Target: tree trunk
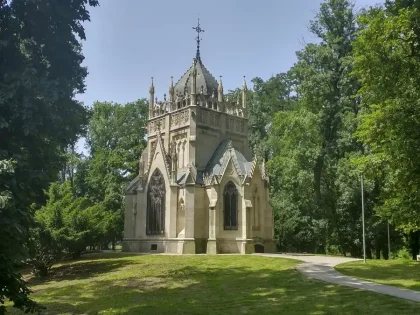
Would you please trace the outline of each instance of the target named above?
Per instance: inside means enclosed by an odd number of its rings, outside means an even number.
[[[316,164],[314,170],[314,201],[316,205],[319,205],[321,198],[321,180],[322,172],[323,168],[324,158],[323,156],[319,156],[317,159]]]
[[[419,245],[419,237],[420,232],[418,231],[414,232],[411,232],[410,235],[410,247],[412,255],[413,260],[417,260],[417,256],[419,253],[420,246]]]
[[[376,255],[376,259],[381,259],[381,247],[379,242],[377,241],[375,248]]]
[[[368,259],[372,259],[372,252],[371,247],[366,244],[366,258]],[[367,243],[368,243],[367,239],[366,242]]]

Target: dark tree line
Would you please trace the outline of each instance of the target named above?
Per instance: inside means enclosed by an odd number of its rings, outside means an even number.
[[[253,79],[254,87],[250,94],[250,143],[257,155],[268,162],[270,172],[272,203],[275,209],[276,231],[280,249],[285,250],[348,254],[361,257],[362,251],[360,172],[365,178],[367,257],[388,258],[387,227],[390,222],[392,250],[396,256],[405,254],[407,247],[413,257],[419,253],[419,228],[418,179],[419,143],[418,112],[419,18],[419,1],[387,1],[385,5],[356,11],[351,0],[325,0],[314,20],[309,23],[311,32],[318,38],[318,42],[306,44],[297,54],[297,62],[288,72],[279,74],[265,81],[259,78]]]

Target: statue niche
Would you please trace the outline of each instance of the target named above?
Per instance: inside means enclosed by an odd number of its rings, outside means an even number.
[[[150,179],[147,192],[147,207],[146,230],[148,235],[155,235],[164,234],[165,228],[165,214],[166,194],[165,181],[163,176],[159,169],[156,169],[153,173]]]

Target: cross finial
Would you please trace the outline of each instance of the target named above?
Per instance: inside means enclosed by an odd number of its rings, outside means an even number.
[[[201,43],[200,33],[204,32],[204,31],[200,26],[200,20],[198,16],[198,23],[197,27],[193,27],[193,29],[197,32],[198,36],[196,38],[197,46],[196,59],[198,60],[200,57],[200,41]]]

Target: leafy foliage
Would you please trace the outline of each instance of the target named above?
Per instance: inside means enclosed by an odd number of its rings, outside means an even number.
[[[385,11],[379,11],[361,18],[359,22],[365,26],[355,44],[355,74],[360,77],[363,87],[360,91],[363,100],[363,110],[358,127],[357,136],[369,149],[369,154],[359,162],[367,170],[372,178],[382,178],[384,186],[381,192],[381,204],[376,207],[378,212],[382,217],[390,218],[399,227],[407,232],[419,230],[420,225],[419,214],[420,199],[416,191],[420,188],[419,176],[420,172],[420,165],[418,161],[420,146],[419,119],[420,115],[418,86],[420,81],[419,70],[420,61],[419,56],[419,27],[420,15],[417,9],[409,7],[400,10],[395,14],[389,14]],[[403,3],[399,0],[394,6]]]
[[[9,201],[2,210],[2,227],[0,233],[1,275],[5,280],[0,282],[0,302],[7,298],[13,301],[16,307],[30,311],[36,309],[36,305],[27,298],[29,293],[15,268],[24,256],[24,245],[28,239],[28,231],[32,216],[30,206],[33,202],[42,203],[45,199],[43,192],[56,177],[62,162],[62,150],[68,145],[75,142],[87,121],[87,112],[81,104],[73,99],[75,92],[84,92],[84,80],[88,70],[81,66],[83,59],[79,39],[85,39],[84,29],[81,23],[89,20],[88,6],[98,6],[97,0],[79,0],[59,2],[52,0],[41,1],[31,0],[0,0],[0,139],[7,139],[0,142],[0,160],[15,160],[14,172],[2,177],[0,184],[0,191],[8,191]],[[4,313],[4,308],[0,306],[0,314]]]
[[[92,111],[88,129],[88,143],[91,154],[88,158],[74,152],[73,147],[67,150],[61,181],[53,182],[48,191],[46,205],[40,208],[36,213],[37,228],[32,229],[30,246],[31,262],[37,274],[45,277],[54,261],[66,255],[76,259],[88,247],[107,247],[110,242],[114,243],[122,239],[123,225],[123,201],[125,185],[138,174],[138,157],[145,146],[145,132],[147,109],[146,100],[140,100],[134,102],[123,105],[112,103],[95,103]]]
[[[100,222],[104,221],[104,214],[100,206],[90,206],[86,197],[74,197],[70,182],[67,181],[63,183],[53,183],[50,188],[48,194],[48,200],[46,205],[36,212],[36,220],[44,225],[43,231],[49,233],[53,239],[53,243],[68,254],[75,258],[79,257],[82,252],[85,251],[86,247],[100,237],[102,232]]]
[[[146,99],[135,101],[124,105],[106,102],[96,102],[93,107],[93,113],[89,124],[88,143],[91,153],[90,165],[86,179],[89,199],[94,204],[100,204],[103,209],[108,216],[106,223],[107,238],[105,244],[122,239],[124,216],[123,202],[124,194],[123,190],[126,184],[137,176],[139,169],[138,159],[146,145],[145,137],[146,133],[148,105]]]
[[[274,205],[279,215],[278,226],[279,231],[288,231],[287,235],[280,233],[280,245],[286,248],[325,252],[330,246],[339,247],[342,253],[348,252],[354,239],[354,230],[350,227],[357,226],[361,214],[354,209],[358,205],[357,182],[351,181],[351,186],[346,184],[349,168],[352,168],[348,160],[350,155],[359,153],[361,148],[352,138],[358,107],[357,99],[353,98],[359,87],[356,80],[351,77],[352,61],[352,42],[356,33],[355,12],[350,0],[331,0],[323,2],[315,20],[310,23],[312,33],[322,41],[317,44],[307,44],[297,55],[298,61],[288,73],[286,82],[293,82],[292,86],[295,94],[295,104],[290,111],[277,113],[270,130],[269,142],[272,147],[272,158],[268,165],[271,170],[271,179],[275,185],[273,191]],[[349,187],[352,192],[350,201],[348,193]],[[352,249],[353,254],[359,253]]]
[[[351,1],[343,0],[327,0],[322,3],[314,21],[310,21],[310,30],[319,39],[318,43],[308,43],[297,55],[297,63],[286,73],[279,74],[265,81],[259,78],[253,79],[254,86],[249,107],[249,139],[255,153],[268,161],[271,184],[271,198],[275,211],[277,235],[280,247],[285,250],[338,253],[360,256],[362,252],[362,236],[360,171],[366,171],[359,162],[368,156],[369,149],[353,137],[358,125],[362,98],[358,93],[362,86],[358,77],[354,75],[354,59],[353,44],[364,25],[356,23],[357,15],[366,16],[381,9],[375,8],[370,11],[356,12]],[[386,219],[377,217],[374,208],[381,203],[380,194],[384,187],[383,178],[369,178],[365,181],[365,211],[367,243],[369,258],[373,250],[377,257],[388,256],[387,250]],[[400,239],[399,233],[392,233],[393,241]]]

